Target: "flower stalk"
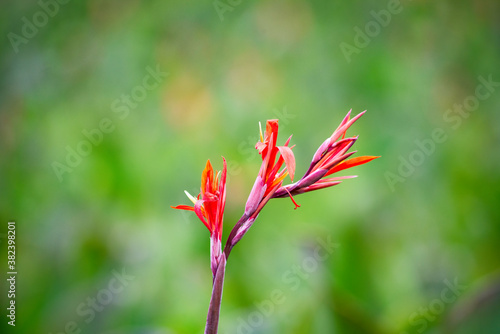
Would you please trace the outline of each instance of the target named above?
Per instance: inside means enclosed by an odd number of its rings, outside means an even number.
[[[220,309],[222,297],[225,272],[226,264],[226,259],[224,254],[222,254],[219,263],[214,279],[212,291],[207,318],[205,330],[205,334],[216,334],[218,330],[219,319],[220,315]]]

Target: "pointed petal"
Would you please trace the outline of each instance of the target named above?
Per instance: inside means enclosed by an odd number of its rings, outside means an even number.
[[[327,162],[322,168],[327,169],[328,171],[340,163],[348,158],[352,155],[356,153],[358,151],[354,151],[342,155],[332,160]],[[329,174],[324,174],[327,175]]]
[[[176,209],[191,211],[194,211],[194,207],[189,206],[185,205],[179,205],[177,206],[171,206],[171,208]]]
[[[322,179],[317,182],[319,182],[323,183],[324,182],[330,182],[339,181],[347,179],[357,178],[359,176],[355,175],[352,175],[348,176],[333,177]]]
[[[326,153],[322,156],[321,160],[317,162],[315,166],[313,167],[312,172],[318,169],[323,168],[328,165],[334,160],[346,153],[350,149],[357,139],[357,137],[352,137],[350,138],[342,139],[336,142],[332,143],[330,147],[327,149]]]
[[[345,124],[339,126],[332,135],[331,138],[330,136],[332,142],[334,142],[338,140],[347,130],[350,126],[360,118],[366,111],[364,111],[362,112],[346,122]]]
[[[284,174],[287,170],[285,167],[279,174],[279,169],[280,169],[284,162],[284,158],[280,155],[277,162],[273,165],[271,170],[268,169],[266,172],[266,182],[264,183],[268,185],[268,190],[266,191],[270,191],[270,187],[271,187],[273,183],[276,184],[276,179]],[[276,152],[280,152],[279,151],[276,147]],[[270,167],[272,166],[267,166]]]
[[[294,194],[301,194],[303,193],[321,189],[333,186],[340,184],[342,180],[347,179],[354,178],[358,176],[342,176],[340,177],[336,177],[321,179],[319,180],[315,183],[306,187],[301,188],[295,191]]]
[[[210,225],[209,227],[209,223],[205,220],[204,214],[203,216],[202,206],[204,202],[203,200],[198,200],[194,208],[194,211],[198,217],[207,228],[210,232],[211,235],[213,231]]]
[[[276,154],[275,150],[277,151],[275,146],[272,146],[272,142],[273,140],[272,139],[267,141],[267,147],[264,149],[262,153],[263,153],[262,157],[263,161],[258,175],[260,176],[264,183],[265,183],[268,177],[268,173],[272,170],[272,167],[274,163]],[[276,134],[271,134],[271,137],[274,138],[276,137]]]
[[[209,185],[213,176],[213,169],[209,159],[207,161],[206,166],[202,173],[201,184],[201,190],[202,196],[207,190],[207,185]]]
[[[225,208],[226,196],[226,181],[227,169],[227,165],[226,161],[224,157],[222,157],[223,161],[223,169],[221,175],[219,187],[219,194],[220,198],[219,199],[217,212],[216,223],[217,236],[220,240],[222,236],[223,224],[223,216]]]
[[[352,108],[347,114],[343,121],[341,122],[340,126],[344,125],[345,124],[349,121],[350,117],[350,112],[351,114]],[[344,139],[346,134],[346,132],[345,130],[342,136],[342,139]]]
[[[351,158],[353,159],[346,160],[342,162],[330,169],[326,175],[330,175],[339,171],[349,168],[364,164],[369,162],[375,159],[381,157],[379,156],[360,156],[362,157]]]
[[[271,134],[273,134],[275,135],[273,140],[272,141],[272,145],[273,147],[276,146],[276,142],[278,133],[278,127],[279,129],[278,123],[278,119],[270,119],[272,120],[267,120],[266,125],[266,133],[265,140],[269,140],[271,138]]]
[[[300,189],[297,193],[299,194],[316,190],[318,190],[330,187],[337,185],[341,183],[341,181],[337,181],[335,182],[328,182],[316,183],[307,187]]]
[[[224,199],[223,203],[224,202],[225,203],[226,184],[227,172],[227,163],[225,158],[223,157],[222,156],[223,162],[223,169],[221,175],[219,187],[219,192],[220,190],[221,195]]]
[[[293,181],[294,176],[295,172],[295,167],[296,167],[294,155],[290,147],[284,146],[278,146],[281,155],[284,159],[285,163],[286,166],[291,179]]]
[[[339,126],[340,127],[346,124],[350,119],[350,115],[352,111],[352,108],[351,108],[342,121]]]
[[[339,132],[340,129],[350,120],[350,116],[352,111],[352,108],[351,108],[339,125],[334,132],[335,133]]]

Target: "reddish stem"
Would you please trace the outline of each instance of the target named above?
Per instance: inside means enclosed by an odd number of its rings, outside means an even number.
[[[219,265],[218,265],[213,285],[213,288],[209,307],[208,312],[206,325],[205,330],[205,334],[217,334],[219,321],[221,301],[222,297],[223,289],[223,285],[225,273],[226,265],[226,257],[224,253],[220,257]]]

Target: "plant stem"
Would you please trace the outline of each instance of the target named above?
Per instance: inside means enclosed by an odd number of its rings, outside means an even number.
[[[223,285],[225,273],[226,265],[226,258],[225,253],[221,254],[219,263],[214,280],[212,293],[209,307],[208,312],[206,325],[205,330],[205,334],[217,334],[219,321],[220,309],[223,289]]]
[[[227,259],[233,247],[241,238],[246,232],[245,230],[239,237],[238,232],[242,225],[250,219],[254,220],[256,217],[249,217],[245,213],[236,224],[231,231],[225,246],[224,251],[220,255],[213,282],[213,286],[205,330],[205,334],[217,334],[219,321],[224,279]],[[213,259],[211,262],[214,263]]]

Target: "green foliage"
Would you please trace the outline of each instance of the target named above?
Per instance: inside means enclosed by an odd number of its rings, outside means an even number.
[[[360,155],[382,155],[380,159],[350,171],[360,176],[335,187],[295,197],[301,207],[295,211],[289,199],[272,200],[229,258],[221,314],[220,333],[499,333],[499,325],[500,161],[497,148],[500,143],[500,88],[484,81],[500,82],[498,1],[402,2],[387,24],[377,23],[373,12],[389,11],[390,2],[209,1],[199,2],[173,1],[70,2],[58,5],[57,12],[27,38],[24,17],[30,23],[43,8],[36,2],[19,1],[4,5],[0,18],[1,47],[0,108],[0,226],[3,234],[8,220],[17,221],[18,302],[17,329],[24,333],[71,333],[73,321],[82,333],[201,333],[211,292],[208,232],[194,214],[170,209],[170,205],[189,204],[182,190],[198,194],[201,173],[208,158],[217,170],[222,168],[221,154],[229,161],[228,191],[223,242],[241,214],[261,161],[253,146],[258,138],[258,122],[280,117],[280,143],[293,133],[298,176],[305,171],[315,150],[330,135],[349,109],[355,114],[369,110],[348,132],[361,137],[355,145]],[[338,246],[328,257],[311,266],[318,239],[330,237]],[[369,23],[380,28],[360,44],[358,35]],[[124,283],[114,279],[123,270],[134,278]],[[358,50],[347,57],[340,44],[345,43]],[[456,281],[465,287],[454,295],[448,286]],[[5,234],[0,235],[1,254],[6,254]],[[457,106],[475,102],[479,104],[460,112]],[[272,302],[275,289],[282,292],[281,302]],[[0,300],[6,308],[7,296],[2,291]],[[4,314],[0,331],[8,327]],[[489,96],[480,100],[477,89]],[[435,129],[445,134],[436,140]],[[87,303],[96,298],[96,309]]]

